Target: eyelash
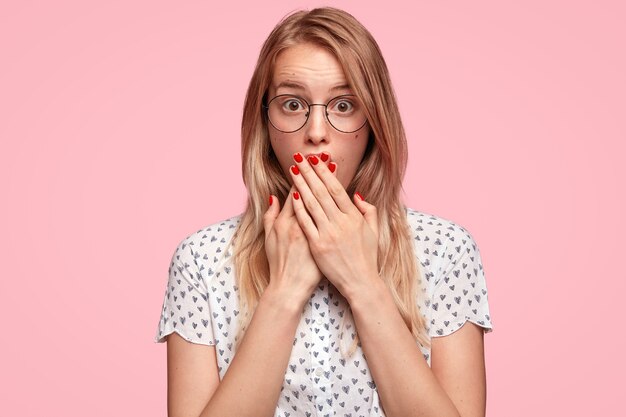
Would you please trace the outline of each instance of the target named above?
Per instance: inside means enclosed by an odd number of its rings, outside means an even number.
[[[288,99],[283,103],[283,107],[289,110],[289,109],[285,107],[291,102],[297,102],[304,111],[306,109],[305,104],[294,98],[290,98],[292,99]],[[350,107],[349,111],[354,109],[354,103],[348,99],[346,98],[347,99],[342,99],[336,102],[335,105],[337,105],[341,103],[348,103]]]

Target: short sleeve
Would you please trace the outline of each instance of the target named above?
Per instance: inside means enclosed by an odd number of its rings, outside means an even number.
[[[436,337],[449,335],[461,327],[468,320],[484,328],[485,333],[491,332],[493,328],[489,309],[487,288],[479,249],[471,235],[464,229],[457,226],[457,230],[450,238],[445,251],[443,273],[435,282],[431,305],[431,323],[429,332],[431,337]]]
[[[197,261],[200,255],[194,248],[194,241],[188,238],[180,243],[173,254],[169,268],[169,275],[156,336],[154,342],[159,343],[166,341],[165,336],[175,332],[189,342],[206,345],[216,345],[213,334],[207,284],[201,273]]]

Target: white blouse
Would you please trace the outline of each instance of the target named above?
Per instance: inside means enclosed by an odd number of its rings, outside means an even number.
[[[324,277],[305,306],[295,336],[292,350],[274,417],[345,416],[359,417],[386,416],[380,405],[376,387],[359,343],[353,356],[344,360],[341,355],[339,343],[345,352],[349,349],[355,336],[355,325],[347,303],[334,286]],[[234,345],[239,311],[238,290],[229,244],[242,215],[238,215],[197,231],[181,241],[172,257],[168,281],[155,341],[161,344],[167,335],[176,332],[189,342],[207,345],[215,345],[220,379],[224,376],[235,354]],[[487,289],[479,249],[468,231],[452,221],[433,215],[406,208],[408,222],[414,238],[415,255],[420,262],[418,266],[426,295],[418,299],[419,310],[426,320],[428,334],[431,338],[449,335],[458,329],[468,320],[484,328],[485,334],[493,330],[489,309]],[[424,357],[430,367],[430,349],[419,345]],[[345,315],[344,329],[340,324]]]

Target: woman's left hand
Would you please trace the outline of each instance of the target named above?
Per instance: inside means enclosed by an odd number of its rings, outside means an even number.
[[[353,203],[342,185],[327,165],[314,156],[305,159],[298,153],[294,155],[295,164],[289,169],[293,182],[299,193],[298,198],[292,193],[294,211],[298,221],[308,240],[311,253],[321,271],[349,302],[353,295],[370,287],[373,280],[378,279],[378,221],[376,207],[364,201],[357,192],[353,197]]]

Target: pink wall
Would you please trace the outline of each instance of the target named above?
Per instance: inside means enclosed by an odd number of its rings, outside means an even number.
[[[151,2],[15,1],[0,5],[0,176],[3,200],[0,210],[3,338],[1,347],[2,415],[39,416],[166,415],[166,346],[153,344],[166,282],[168,264],[176,244],[194,230],[242,211],[245,193],[240,177],[239,128],[243,97],[262,41],[281,17],[294,8],[318,6],[317,2],[291,1],[253,2],[247,8],[236,2]],[[616,415],[622,401],[621,378],[626,372],[623,313],[626,273],[621,262],[624,248],[626,108],[625,8],[621,2],[526,1],[522,2],[402,2],[391,0],[383,2],[334,1],[360,19],[378,40],[390,68],[410,142],[410,165],[405,182],[406,200],[410,207],[452,219],[468,229],[479,244],[487,278],[494,332],[485,336],[488,377],[488,416]]]

